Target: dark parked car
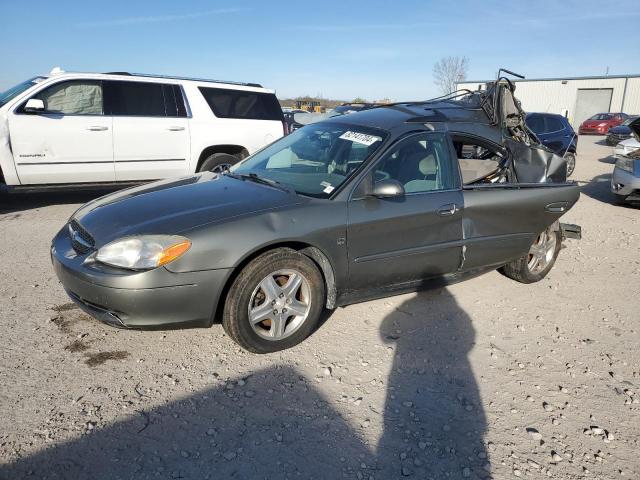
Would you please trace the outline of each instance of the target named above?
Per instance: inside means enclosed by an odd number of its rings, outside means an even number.
[[[567,176],[569,176],[574,172],[576,161],[577,147],[578,137],[567,119],[562,115],[547,113],[529,113],[526,117],[526,124],[535,134],[542,144],[558,155],[564,157],[567,162]]]
[[[489,89],[454,98],[392,105],[336,117],[298,129],[223,173],[208,172],[120,191],[93,201],[80,208],[53,239],[51,250],[55,272],[73,301],[96,318],[120,327],[209,326],[218,318],[231,338],[250,351],[264,353],[291,347],[306,338],[317,327],[323,309],[458,281],[494,269],[524,284],[539,281],[550,271],[560,250],[562,237],[579,231],[557,223],[579,198],[579,187],[566,181],[566,162],[530,139],[510,82],[502,77]]]
[[[606,142],[608,145],[615,146],[620,142],[626,140],[632,136],[632,131],[629,126],[631,122],[638,118],[638,116],[632,116],[627,119],[620,125],[610,129],[607,135]]]
[[[588,134],[605,135],[608,133],[609,129],[617,126],[623,123],[628,117],[628,115],[624,113],[598,113],[586,120],[579,126],[579,135]]]

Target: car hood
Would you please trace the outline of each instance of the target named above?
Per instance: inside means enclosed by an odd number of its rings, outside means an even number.
[[[90,202],[79,209],[73,216],[94,238],[97,248],[115,239],[134,234],[177,234],[201,225],[219,222],[239,216],[301,203],[304,199],[291,192],[287,192],[277,188],[253,182],[207,172],[189,177],[157,182],[116,192]]]
[[[591,128],[596,127],[601,124],[603,123],[605,124],[609,124],[613,122],[613,120],[609,119],[611,120],[585,120],[582,124],[583,127]]]
[[[618,143],[617,147],[620,148],[626,148],[624,147],[631,148],[640,148],[640,142],[635,138],[630,138]]]
[[[631,129],[626,125],[620,125],[615,127],[614,127],[609,130],[609,133],[618,134],[627,134],[631,133]]]

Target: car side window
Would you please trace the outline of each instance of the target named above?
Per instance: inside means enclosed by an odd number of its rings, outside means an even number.
[[[564,129],[564,126],[562,122],[558,118],[549,116],[545,118],[545,132],[548,133],[556,132]]]
[[[402,184],[406,193],[420,193],[457,188],[457,183],[453,171],[449,145],[445,134],[432,133],[415,135],[403,141],[389,152],[378,164],[375,169],[375,182],[387,179],[396,180]]]
[[[467,137],[454,134],[453,139],[454,148],[456,152],[463,185],[468,185],[482,183],[504,183],[507,181],[504,155],[498,149],[491,146],[487,143],[477,141],[471,137]]]
[[[103,111],[103,93],[101,81],[85,80],[74,80],[57,83],[36,94],[33,98],[39,99],[43,101],[46,113],[66,115],[102,115]]]
[[[529,128],[535,133],[544,133],[544,123],[542,117],[538,115],[531,115],[526,118],[526,123]]]

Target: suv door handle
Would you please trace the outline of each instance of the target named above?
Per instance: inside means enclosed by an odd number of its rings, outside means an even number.
[[[87,127],[87,130],[94,131],[103,131],[108,130],[108,127],[106,126],[94,126],[96,125]]]
[[[454,203],[450,204],[447,204],[440,207],[437,212],[439,216],[447,216],[454,215],[458,210],[458,206]]]
[[[170,131],[182,131],[186,128],[183,126],[171,126],[167,128]]]

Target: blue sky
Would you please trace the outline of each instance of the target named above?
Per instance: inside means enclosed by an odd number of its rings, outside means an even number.
[[[531,77],[602,75],[609,66],[609,74],[640,73],[639,41],[640,0],[619,0],[615,2],[562,0],[496,2],[492,1],[342,0],[269,2],[247,1],[132,1],[83,2],[31,1],[5,1],[0,9],[4,21],[0,33],[0,91],[30,76],[47,72],[54,66],[76,71],[123,71],[155,73],[256,82],[275,89],[280,97],[321,94],[330,98],[351,99],[357,96],[373,99],[388,97],[395,100],[420,99],[438,94],[432,75],[433,64],[442,56],[459,55],[470,58],[469,80],[491,78],[501,66]]]

